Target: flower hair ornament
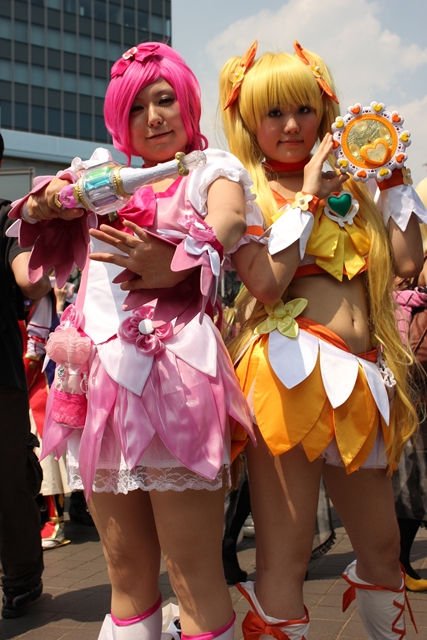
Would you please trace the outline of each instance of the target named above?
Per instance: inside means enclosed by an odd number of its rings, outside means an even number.
[[[330,99],[339,104],[339,100],[329,85],[323,77],[321,70],[319,66],[310,62],[309,58],[306,52],[302,46],[298,41],[294,41],[294,49],[296,54],[303,63],[309,66],[322,92],[326,94]]]
[[[240,88],[247,71],[253,64],[256,54],[258,46],[258,42],[254,41],[243,56],[231,75],[231,79],[232,85],[228,96],[224,106],[224,110],[230,107],[238,98],[240,92]]]
[[[111,70],[111,78],[122,76],[131,63],[131,62],[136,61],[143,63],[152,58],[158,54],[159,44],[140,44],[140,45],[132,47],[123,53],[120,59],[116,61]]]

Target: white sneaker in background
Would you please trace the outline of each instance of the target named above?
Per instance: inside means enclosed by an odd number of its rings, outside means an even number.
[[[61,519],[55,518],[51,518],[45,525],[42,530],[42,546],[43,550],[46,550],[55,548],[69,544],[71,541],[65,537],[64,523]]]
[[[246,519],[242,529],[243,531],[243,536],[246,537],[251,538],[255,537],[255,531],[253,519],[251,514],[249,514],[249,515]]]

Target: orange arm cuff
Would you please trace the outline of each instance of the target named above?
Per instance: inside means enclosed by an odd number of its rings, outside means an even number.
[[[317,211],[319,206],[320,200],[318,197],[313,195],[312,198],[312,199],[309,204],[308,210],[313,214],[315,214]]]
[[[405,184],[402,169],[394,169],[390,178],[376,183],[380,191],[386,190],[395,186],[399,186]]]

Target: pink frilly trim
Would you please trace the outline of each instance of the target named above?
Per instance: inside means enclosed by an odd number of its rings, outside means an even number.
[[[61,323],[49,337],[46,346],[46,354],[57,364],[64,364],[78,366],[82,366],[87,363],[90,357],[92,346],[90,338],[86,336],[74,326],[64,324],[66,323],[64,317]],[[65,310],[63,315],[66,318],[71,316],[66,310],[74,308],[71,306]]]
[[[34,179],[34,186],[30,193],[20,199],[13,202],[9,215],[10,218],[20,220],[18,237],[20,246],[27,247],[33,247],[29,261],[28,272],[30,281],[34,282],[41,278],[43,274],[48,274],[53,270],[55,274],[57,285],[62,288],[75,265],[82,270],[87,260],[89,241],[88,229],[96,225],[96,216],[93,212],[85,213],[79,218],[67,221],[58,218],[34,223],[27,222],[23,216],[23,208],[30,196],[43,190],[54,176],[41,176]],[[56,176],[62,179],[75,180],[75,174],[69,171],[65,171]]]
[[[120,451],[129,469],[133,469],[139,462],[154,436],[158,436],[168,451],[188,469],[210,480],[216,478],[224,460],[224,447],[230,417],[239,423],[254,441],[251,415],[245,398],[239,386],[227,351],[218,336],[218,362],[217,373],[214,378],[198,371],[166,349],[158,352],[141,396],[135,395],[109,377],[96,354],[89,375],[87,418],[81,435],[79,459],[80,472],[86,496],[90,496],[101,452],[114,452],[112,466],[118,468]],[[65,452],[67,440],[76,430],[53,421],[51,409],[52,398],[50,393],[43,439],[42,458],[53,452],[58,458]]]

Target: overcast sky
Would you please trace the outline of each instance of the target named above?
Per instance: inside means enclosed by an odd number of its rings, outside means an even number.
[[[369,103],[374,100],[384,102],[388,108],[397,109],[405,119],[405,125],[412,134],[412,145],[408,148],[409,164],[416,183],[427,175],[427,126],[427,2],[422,0],[354,0],[347,2],[340,0],[231,0],[172,0],[172,32],[173,46],[181,53],[200,81],[203,95],[203,131],[208,137],[212,146],[226,146],[220,130],[217,108],[217,81],[220,68],[229,55],[241,55],[253,40],[259,40],[259,52],[284,50],[291,51],[295,39],[324,57],[334,76],[343,113],[354,102]]]

